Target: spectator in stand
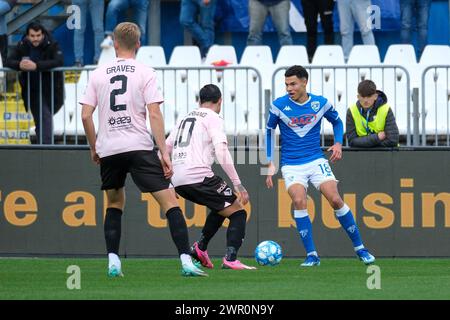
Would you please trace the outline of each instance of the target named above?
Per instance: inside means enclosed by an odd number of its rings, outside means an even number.
[[[428,39],[428,25],[429,13],[431,5],[431,0],[400,0],[401,24],[401,42],[408,44],[412,42],[412,26],[413,14],[415,17],[416,22],[416,26],[418,33],[418,46],[415,46],[416,50],[417,57],[419,58],[421,55],[425,46],[426,46]]]
[[[290,31],[289,18],[290,0],[249,0],[249,14],[250,20],[249,35],[247,41],[247,45],[262,45],[262,36],[264,24],[267,17],[270,13],[274,25],[277,31],[280,44],[280,46],[287,45],[292,45],[292,39]]]
[[[377,90],[374,82],[370,80],[363,80],[358,86],[358,101],[347,110],[346,123],[347,137],[351,147],[360,147],[364,148],[377,147],[394,147],[398,146],[399,140],[399,132],[394,115],[390,107],[387,103],[387,98],[384,92]]]
[[[7,30],[6,15],[14,6],[16,4],[17,0],[0,0],[0,52],[2,60],[4,66],[7,58],[8,40]]]
[[[21,86],[22,98],[27,111],[30,109],[33,116],[36,129],[37,144],[52,144],[52,120],[53,116],[61,107],[64,101],[64,81],[62,72],[54,72],[52,77],[50,69],[63,66],[64,62],[63,54],[58,44],[43,26],[36,22],[31,22],[26,29],[26,33],[6,61],[6,66],[16,70],[24,71],[20,73],[19,80]]]
[[[307,32],[307,51],[310,62],[311,61],[315,52],[317,45],[317,25],[318,15],[320,15],[320,19],[324,32],[324,43],[328,45],[334,44],[333,19],[334,0],[301,0],[303,11]]]
[[[148,12],[149,0],[111,0],[107,7],[106,15],[105,32],[106,36],[101,45],[102,48],[109,48],[113,47],[113,43],[112,34],[114,29],[118,23],[119,15],[125,12],[127,9],[132,8],[133,10],[133,19],[135,23],[139,26],[141,34],[140,41],[141,45],[142,44],[146,43],[146,28]]]
[[[88,8],[89,8],[94,36],[94,44],[95,48],[94,55],[94,64],[97,64],[100,56],[100,46],[104,37],[103,23],[104,9],[104,0],[73,0],[71,4],[76,5],[80,8],[80,28],[74,30],[74,43],[75,65],[77,67],[82,67],[84,64],[84,37],[86,28],[87,14]]]
[[[214,25],[214,18],[217,0],[181,0],[180,19],[180,24],[190,32],[195,42],[199,45],[202,58],[206,58],[207,53],[209,49],[214,43],[215,38]]]
[[[366,9],[371,5],[371,0],[337,0],[340,24],[340,29],[342,40],[343,53],[346,60],[348,59],[351,50],[353,46],[354,28],[355,21],[357,23],[361,33],[362,40],[365,45],[375,45],[375,39],[372,30],[368,27],[367,22],[369,17]]]

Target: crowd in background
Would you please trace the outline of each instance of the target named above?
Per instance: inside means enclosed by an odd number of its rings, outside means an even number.
[[[312,60],[318,41],[318,25],[321,24],[323,30],[324,44],[335,44],[335,40],[333,28],[333,12],[336,5],[339,16],[339,24],[344,58],[347,60],[353,44],[355,25],[359,28],[363,44],[375,44],[375,38],[368,22],[372,13],[369,8],[372,0],[295,0],[301,3],[307,34],[306,46],[309,59]],[[101,49],[111,47],[113,43],[111,35],[114,28],[119,23],[119,17],[129,9],[132,15],[131,20],[141,28],[141,44],[147,44],[147,18],[149,14],[150,0],[72,0],[72,4],[80,7],[80,26],[74,30],[74,48],[75,66],[82,67],[85,63],[84,51],[87,20],[89,11],[94,37],[94,53],[93,62],[97,65],[100,55]],[[280,45],[292,45],[293,41],[289,22],[290,0],[248,0],[249,23],[247,45],[261,45],[263,41],[263,29],[269,15],[277,32]],[[215,23],[214,18],[217,5],[221,0],[181,0],[180,7],[179,22],[191,35],[194,43],[199,46],[202,57],[206,57],[208,50],[215,42]],[[418,38],[417,54],[419,57],[427,43],[428,22],[431,0],[398,0],[401,14],[401,43],[411,43],[413,29],[417,28]],[[4,64],[7,56],[8,40],[5,15],[15,6],[17,0],[0,0],[0,51]]]

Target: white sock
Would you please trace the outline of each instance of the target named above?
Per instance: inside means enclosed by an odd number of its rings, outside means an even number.
[[[109,263],[109,267],[110,269],[112,265],[114,265],[119,268],[121,268],[121,263],[118,255],[113,253],[109,253],[108,255]]]
[[[192,264],[192,260],[190,255],[188,254],[182,254],[180,255],[180,259],[182,263],[183,264]]]

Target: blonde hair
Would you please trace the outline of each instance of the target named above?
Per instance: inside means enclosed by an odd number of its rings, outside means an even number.
[[[136,45],[139,41],[141,34],[139,27],[135,24],[130,22],[124,22],[117,25],[114,30],[114,38],[117,42],[120,48],[127,50],[134,50],[136,47]]]

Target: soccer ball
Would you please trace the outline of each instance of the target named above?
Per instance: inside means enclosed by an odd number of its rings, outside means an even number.
[[[255,258],[257,263],[262,266],[268,265],[273,266],[279,264],[282,258],[282,251],[280,245],[274,241],[268,240],[269,241],[264,241],[259,244],[258,245],[255,250]]]

